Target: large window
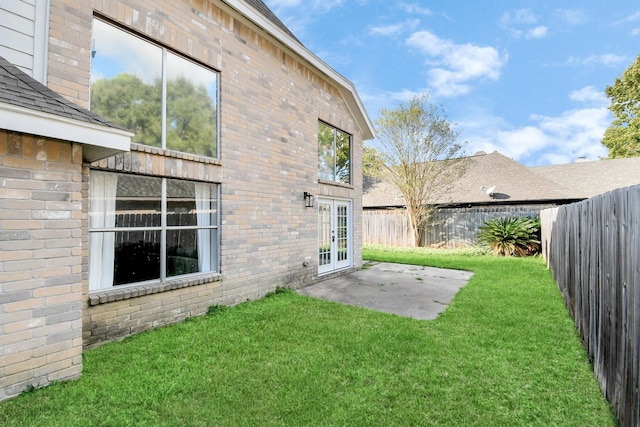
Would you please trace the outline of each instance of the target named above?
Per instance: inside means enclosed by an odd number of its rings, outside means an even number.
[[[318,161],[319,179],[350,184],[351,180],[351,136],[348,134],[322,122],[318,123]]]
[[[219,227],[218,185],[198,182],[97,171],[92,171],[90,176],[89,261],[89,276],[90,290],[104,289],[114,286],[151,281],[162,281],[177,276],[218,271],[219,247],[218,231]]]
[[[218,157],[218,94],[218,73],[208,69],[138,37],[96,19],[93,22],[93,41],[91,71],[91,110],[96,113],[134,132],[133,142],[210,157]]]

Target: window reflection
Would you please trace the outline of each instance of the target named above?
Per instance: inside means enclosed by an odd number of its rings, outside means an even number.
[[[318,158],[319,178],[324,180],[333,181],[335,180],[335,163],[334,138],[333,129],[324,123],[319,123],[318,128]]]
[[[350,159],[351,153],[350,148],[351,136],[348,134],[319,121],[318,128],[318,177],[323,180],[347,183],[351,183],[350,170]]]
[[[162,87],[161,83],[162,61],[162,50],[158,47],[146,42],[139,38],[119,30],[99,20],[94,20],[93,34],[94,38],[94,48],[91,69],[91,98],[90,107],[92,111],[134,132],[133,142],[157,147],[161,146]]]
[[[167,59],[167,120],[166,127],[167,148],[174,150],[210,157],[217,157],[216,146],[212,142],[216,141],[216,110],[217,86],[215,74],[191,62],[170,53]]]
[[[217,157],[217,73],[169,52],[163,57],[164,49],[131,34],[111,26],[99,20],[94,20],[93,29],[94,43],[91,68],[91,110],[134,132],[132,142],[210,157]],[[166,82],[162,77],[163,64],[166,69]],[[163,93],[166,97],[166,111],[163,110]],[[166,125],[163,129],[163,115]]]

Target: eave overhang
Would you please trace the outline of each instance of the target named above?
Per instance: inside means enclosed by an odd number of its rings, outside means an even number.
[[[56,139],[83,144],[83,161],[92,162],[103,159],[122,152],[130,151],[131,140],[135,133],[125,130],[56,115],[0,102],[0,129],[2,129]]]

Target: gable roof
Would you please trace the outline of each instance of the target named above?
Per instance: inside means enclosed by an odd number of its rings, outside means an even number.
[[[262,0],[244,0],[263,15],[275,25],[290,36],[296,40],[298,40],[295,36],[289,29],[277,16]]]
[[[559,201],[570,201],[577,200],[568,188],[556,182],[541,176],[515,161],[497,152],[488,154],[480,153],[470,157],[465,174],[455,182],[448,191],[434,195],[431,204],[444,205],[476,205],[537,203]],[[390,183],[380,182],[363,194],[363,206],[368,208],[394,206],[404,206],[404,200]],[[495,185],[493,199],[486,191]]]
[[[226,4],[267,32],[281,43],[335,83],[355,121],[362,133],[364,141],[374,138],[374,127],[353,83],[337,72],[304,46],[293,34],[261,0],[221,0]]]
[[[640,157],[612,159],[593,161],[579,161],[574,163],[532,167],[530,169],[542,177],[560,183],[569,188],[576,197],[587,198],[619,188],[640,184]]]
[[[83,154],[85,161],[94,161],[130,149],[130,144],[133,133],[93,113],[74,104],[31,77],[4,58],[0,56],[0,114],[0,128],[13,131],[31,134],[86,144]]]

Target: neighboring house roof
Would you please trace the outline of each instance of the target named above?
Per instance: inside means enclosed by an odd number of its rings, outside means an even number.
[[[448,191],[434,195],[431,204],[444,205],[485,205],[520,204],[533,202],[538,203],[554,201],[572,201],[577,199],[568,188],[549,179],[543,177],[517,162],[497,152],[487,154],[479,154],[469,157],[466,173],[454,183]],[[404,206],[404,200],[390,183],[380,182],[363,194],[363,207],[368,208],[396,206]],[[496,186],[492,198],[486,191],[494,186]]]
[[[340,92],[355,121],[362,133],[364,141],[375,137],[374,127],[353,83],[337,72],[304,46],[264,3],[260,0],[222,0],[228,5],[266,31],[285,46],[337,84],[337,88]]]
[[[529,169],[545,178],[561,183],[570,189],[576,197],[587,198],[619,188],[640,184],[640,157],[619,159],[610,159],[595,161],[578,161],[574,163],[532,167]]]
[[[85,161],[94,161],[124,151],[129,151],[133,133],[93,113],[74,104],[31,77],[2,57],[0,59],[0,128],[25,133],[86,144],[83,154]]]

